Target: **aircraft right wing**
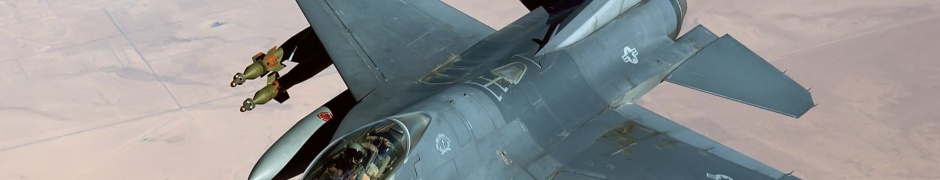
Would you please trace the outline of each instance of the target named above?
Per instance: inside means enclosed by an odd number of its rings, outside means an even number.
[[[393,84],[389,89],[401,88],[402,84],[415,81],[421,76],[426,74],[438,65],[445,63],[448,58],[465,50],[494,31],[489,27],[438,0],[296,0],[299,6],[329,55],[352,94],[358,101],[389,82]]]
[[[600,114],[560,142],[551,153],[562,165],[553,178],[558,179],[702,179],[725,180],[741,179],[752,180],[764,179],[795,180],[799,178],[775,169],[753,159],[644,108],[634,104],[627,104]]]

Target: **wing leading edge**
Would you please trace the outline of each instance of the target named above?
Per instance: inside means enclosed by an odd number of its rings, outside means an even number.
[[[461,52],[494,31],[489,27],[438,0],[384,0],[380,1],[366,0],[297,0],[298,4],[314,31],[321,41],[352,94],[360,100],[388,82],[401,86],[413,81],[431,70],[435,66],[442,63],[450,56]]]
[[[553,178],[562,179],[712,179],[722,180],[743,179],[753,180],[760,179],[798,180],[799,178],[775,169],[753,159],[644,108],[634,104],[628,104],[599,115],[560,143],[554,153],[557,159],[564,164]]]

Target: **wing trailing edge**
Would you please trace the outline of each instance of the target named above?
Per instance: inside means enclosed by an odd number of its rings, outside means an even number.
[[[574,131],[550,150],[549,154],[564,165],[557,170],[556,179],[727,179],[766,180],[800,180],[799,177],[778,170],[662,116],[639,105],[631,103],[603,112]]]
[[[713,41],[686,60],[667,76],[665,80],[672,83],[763,109],[793,117],[798,118],[815,106],[809,91],[729,35],[725,35]],[[687,34],[711,34],[706,28],[698,26]]]
[[[646,127],[694,147],[700,150],[704,153],[714,155],[724,160],[729,161],[751,171],[764,175],[770,178],[781,180],[800,180],[801,178],[794,176],[790,173],[784,173],[774,168],[760,162],[752,158],[687,128],[677,123],[639,105],[633,104],[616,109],[616,111],[626,118],[634,121],[638,124]],[[723,175],[716,172],[713,176],[718,176]],[[716,164],[715,168],[723,168]],[[725,175],[726,180],[732,178]],[[726,167],[732,169],[737,169],[730,167]]]

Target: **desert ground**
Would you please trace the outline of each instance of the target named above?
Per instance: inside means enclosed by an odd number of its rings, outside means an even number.
[[[308,25],[294,0],[98,0],[76,1],[54,0],[0,0],[0,175],[0,179],[245,179],[258,158],[276,139],[302,117],[346,88],[333,68],[291,89],[292,99],[284,104],[267,104],[247,113],[238,113],[239,104],[263,85],[261,81],[250,81],[243,87],[229,88],[230,77],[250,63],[250,56],[279,44]],[[786,0],[690,0],[684,30],[702,24],[719,34],[729,33],[802,84],[809,88],[819,105],[797,120],[664,82],[638,103],[773,167],[807,179],[940,179],[940,38],[940,1],[932,0]],[[446,2],[498,30],[527,11],[515,0],[445,0]]]

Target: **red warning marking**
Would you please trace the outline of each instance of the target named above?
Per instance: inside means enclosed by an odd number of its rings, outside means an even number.
[[[320,112],[318,115],[319,118],[324,121],[328,121],[332,118],[332,114],[328,112]]]

